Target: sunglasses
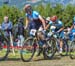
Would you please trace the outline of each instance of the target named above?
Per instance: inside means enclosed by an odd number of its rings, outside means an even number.
[[[28,12],[32,12],[32,8],[30,7],[26,9],[27,14]]]

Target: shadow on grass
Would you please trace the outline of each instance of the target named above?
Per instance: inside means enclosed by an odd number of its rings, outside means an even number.
[[[52,60],[61,60],[62,56],[63,57],[65,56],[56,55],[51,59],[46,58],[48,59],[44,59],[44,57],[39,57],[41,58],[38,57],[34,58],[29,62],[31,62],[35,61],[33,62],[39,61]],[[15,58],[9,58],[9,57],[3,61],[22,61],[20,57],[18,58],[19,57]],[[36,60],[36,58],[37,58],[37,59]]]
[[[0,60],[0,62],[5,61],[21,61],[21,59],[19,58],[7,58],[4,60]]]
[[[61,58],[61,56],[55,56],[51,59],[46,58],[48,59],[40,58],[39,58],[36,60],[34,59],[33,61],[40,61],[51,60],[60,60]]]
[[[21,58],[8,58],[5,60],[10,61],[21,61]]]

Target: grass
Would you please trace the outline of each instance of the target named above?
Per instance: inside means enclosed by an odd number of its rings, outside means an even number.
[[[23,62],[19,59],[17,58],[20,58],[20,53],[17,49],[15,52],[15,57],[11,51],[8,56],[9,59],[6,61],[4,61],[0,62],[0,66],[10,66],[8,65],[13,66],[51,66],[49,65],[54,66],[75,66],[75,60],[71,60],[69,57],[65,56],[60,58],[60,59],[56,56],[54,56],[56,57],[51,60],[44,60],[42,55],[41,54],[40,58],[36,58],[32,59],[35,61],[30,62],[26,63],[28,62]],[[35,58],[37,53],[37,51],[35,54]]]
[[[8,57],[11,58],[20,58],[20,55],[21,51],[16,49],[15,50],[15,56],[12,51],[12,49],[10,53],[9,51]],[[27,51],[23,51],[23,56],[24,54],[25,58],[27,58],[31,56],[31,53]],[[0,57],[4,56],[5,54],[6,49],[2,49],[4,50],[0,51]]]

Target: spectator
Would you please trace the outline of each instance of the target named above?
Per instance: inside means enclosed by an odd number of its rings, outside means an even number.
[[[12,22],[10,21],[9,20],[8,16],[4,16],[4,20],[2,24],[2,30],[4,31],[4,35],[8,37],[9,36],[9,32],[12,32]]]

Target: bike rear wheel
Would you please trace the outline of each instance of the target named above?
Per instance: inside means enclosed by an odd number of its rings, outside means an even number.
[[[56,39],[54,38],[50,38],[47,42],[47,48],[45,50],[45,57],[49,58],[47,59],[52,59],[54,56],[56,52]]]
[[[69,51],[69,42],[71,41],[67,40],[63,40],[63,53],[62,54],[63,56],[67,56]]]
[[[72,41],[70,47],[70,54],[69,54],[71,59],[75,59],[75,41]]]

